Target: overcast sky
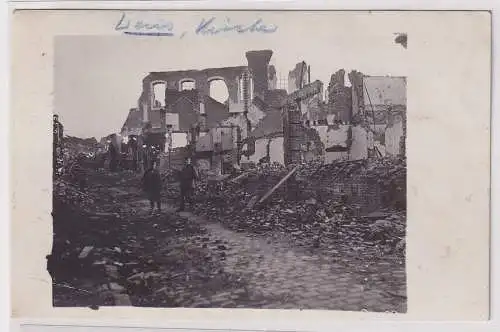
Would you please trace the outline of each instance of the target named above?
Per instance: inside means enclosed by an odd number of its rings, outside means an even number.
[[[394,42],[394,31],[379,29],[369,29],[368,22],[352,20],[331,25],[328,15],[309,15],[301,19],[302,25],[285,23],[285,18],[275,17],[273,22],[280,27],[274,34],[205,37],[195,36],[182,38],[162,37],[100,36],[57,36],[55,42],[54,85],[54,112],[59,115],[68,135],[99,138],[113,132],[119,132],[130,108],[135,107],[141,91],[141,80],[151,71],[164,71],[247,65],[245,52],[251,50],[272,49],[274,53],[271,63],[275,65],[279,74],[286,76],[296,63],[305,60],[311,67],[311,80],[320,79],[327,85],[332,73],[342,68],[349,70],[356,69],[368,75],[391,75],[405,76],[405,49]],[[308,30],[311,24],[318,28]]]

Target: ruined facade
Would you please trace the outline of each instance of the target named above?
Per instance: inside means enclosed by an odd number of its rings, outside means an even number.
[[[335,123],[347,124],[352,122],[352,97],[351,88],[345,86],[344,76],[346,72],[342,69],[332,75],[330,81],[328,88],[328,101],[326,106],[327,120],[326,124],[331,125]]]
[[[356,114],[356,124],[361,128],[367,131],[367,142],[368,150],[372,150],[383,155],[394,156],[405,155],[406,119],[406,77],[382,76],[368,76],[357,73],[353,75],[358,82],[358,86],[352,90],[353,100],[355,95],[356,103],[353,102],[353,114]]]
[[[135,134],[141,130],[146,142],[155,142],[165,151],[167,136],[178,142],[172,148],[183,147],[183,155],[194,155],[203,168],[222,169],[228,164],[271,162],[285,163],[291,160],[295,162],[319,159],[329,162],[340,159],[363,159],[375,155],[404,156],[404,138],[406,134],[406,80],[401,77],[368,76],[353,70],[348,75],[351,86],[345,84],[345,70],[341,69],[332,74],[326,90],[328,98],[324,100],[324,87],[321,81],[311,82],[310,67],[303,61],[297,64],[288,74],[288,91],[277,89],[277,75],[275,67],[270,64],[272,50],[246,52],[247,65],[230,67],[161,72],[151,72],[143,80],[143,90],[138,102],[138,107],[129,112],[129,116],[121,132],[125,134]],[[227,100],[217,100],[211,93],[211,83],[220,80],[227,88]],[[157,90],[159,84],[164,90]]]
[[[321,158],[328,163],[338,159],[349,160],[355,160],[368,158],[372,156],[403,156],[405,152],[406,120],[406,81],[404,77],[375,76],[368,76],[356,71],[351,71],[348,76],[351,84],[349,88],[345,83],[345,72],[342,68],[333,74],[327,89],[328,99],[322,102],[321,93],[301,100],[300,107],[302,115],[302,131],[300,135],[293,134],[292,136],[301,136],[302,154],[304,160]],[[307,129],[313,129],[318,135],[305,135]],[[315,150],[310,150],[311,146],[317,146]],[[308,89],[307,85],[298,92]],[[316,99],[316,103],[309,102]],[[297,124],[290,124],[291,128]]]
[[[213,160],[217,150],[224,162],[226,155],[236,154],[236,157],[228,158],[237,163],[256,159],[256,139],[252,133],[271,110],[277,110],[288,93],[284,90],[277,90],[277,79],[275,67],[269,64],[273,53],[270,49],[246,52],[247,65],[234,67],[212,68],[200,70],[191,70],[160,72],[151,72],[142,80],[143,87],[137,109],[141,116],[143,137],[156,137],[155,142],[165,151],[165,136],[170,130],[172,137],[185,136],[186,143],[198,157]],[[211,84],[215,81],[222,81],[227,88],[227,100],[217,100],[211,96]],[[234,140],[230,148],[227,144],[219,144],[220,133]],[[229,136],[224,132],[228,130],[232,131]]]
[[[292,93],[302,88],[306,85],[310,83],[310,68],[305,61],[296,64],[295,68],[289,72],[288,79],[288,93]]]

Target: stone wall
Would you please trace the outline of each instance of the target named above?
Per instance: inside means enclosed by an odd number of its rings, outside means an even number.
[[[335,115],[335,121],[341,123],[350,123],[352,119],[352,105],[351,88],[345,86],[345,70],[341,69],[334,73],[331,77],[330,82],[328,88],[328,92],[327,113]]]
[[[308,73],[309,71],[308,66],[305,62],[301,62],[296,64],[295,68],[289,72],[288,79],[288,92],[289,94],[301,89],[304,86],[309,83],[309,77]]]
[[[266,138],[268,137],[257,139],[255,142],[255,153],[247,158],[242,157],[242,162],[245,163],[252,162],[256,164],[263,158],[267,157],[268,145],[269,147],[269,162],[276,162],[284,165],[284,153],[283,136],[275,136],[277,137]]]

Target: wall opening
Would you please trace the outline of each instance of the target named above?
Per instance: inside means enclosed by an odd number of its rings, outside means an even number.
[[[352,85],[352,84],[349,78],[349,74],[348,71],[345,71],[344,80],[344,85],[347,87],[351,87]]]
[[[220,79],[214,79],[209,82],[209,93],[210,97],[221,103],[225,103],[228,102],[229,95],[228,88],[224,80]]]
[[[183,80],[185,81],[181,81],[179,85],[180,89],[180,91],[188,90],[192,90],[196,89],[196,86],[195,81],[191,80]]]
[[[187,146],[188,142],[187,135],[188,134],[179,132],[177,133],[172,133],[172,148],[174,149],[179,147],[183,147]]]
[[[165,107],[165,102],[166,90],[167,86],[166,82],[155,82],[151,85],[153,85],[153,97],[152,104],[153,108],[160,108]]]

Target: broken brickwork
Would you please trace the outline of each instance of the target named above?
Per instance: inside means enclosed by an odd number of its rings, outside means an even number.
[[[350,123],[352,116],[352,109],[351,88],[345,86],[344,78],[345,74],[345,69],[341,69],[332,75],[328,88],[328,100],[327,109],[329,113],[334,115],[334,121],[338,123]]]
[[[270,50],[261,50],[257,51],[252,51],[246,52],[246,56],[248,63],[248,67],[252,73],[254,89],[254,94],[263,98],[267,90],[269,90],[269,71],[269,65],[273,52]]]
[[[363,74],[353,69],[348,75],[349,80],[351,84],[351,90],[352,112],[352,122],[357,123],[361,122],[361,117],[364,113],[364,99],[363,78]]]
[[[239,113],[248,111],[251,93],[264,99],[266,92],[269,88],[269,79],[273,74],[273,70],[269,65],[273,52],[269,50],[247,51],[246,56],[248,62],[247,66],[212,68],[200,70],[189,70],[158,72],[151,72],[142,80],[143,90],[138,102],[138,107],[142,113],[142,119],[144,123],[153,122],[155,118],[160,118],[161,112],[169,113],[168,106],[175,102],[171,97],[175,97],[175,92],[181,92],[183,83],[189,82],[193,84],[194,90],[199,96],[186,96],[192,103],[192,111],[198,113],[200,109],[200,103],[204,101],[204,96],[210,96],[210,82],[217,80],[223,81],[227,87],[228,95],[227,105],[231,113]],[[165,96],[155,96],[154,87],[158,84],[165,85]]]
[[[306,84],[310,83],[309,66],[303,61],[296,64],[295,68],[289,72],[288,79],[288,93],[292,93],[303,88]]]

